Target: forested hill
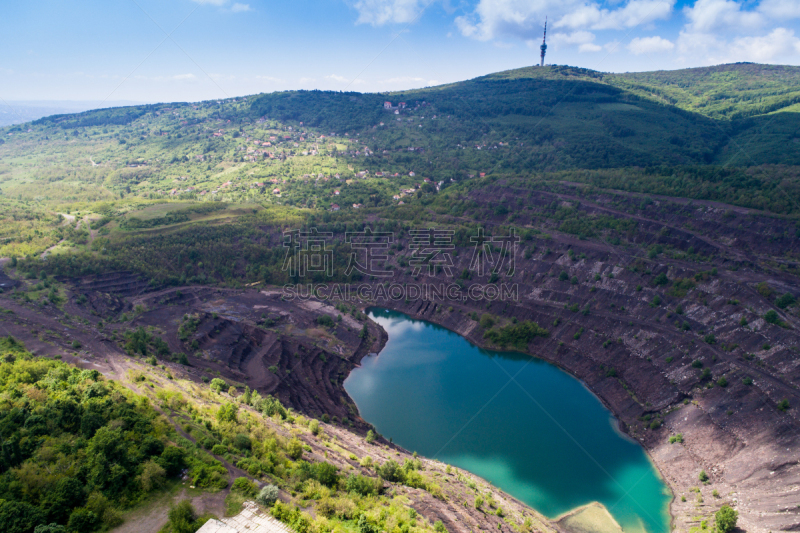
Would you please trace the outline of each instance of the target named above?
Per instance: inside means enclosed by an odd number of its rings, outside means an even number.
[[[32,123],[46,135],[48,128],[71,130],[74,136],[89,128],[122,127],[122,132],[133,125],[147,129],[157,126],[160,136],[209,125],[209,119],[222,120],[226,130],[269,120],[277,127],[312,130],[315,135],[360,137],[374,153],[406,152],[394,161],[430,172],[464,172],[483,169],[519,173],[554,170],[691,165],[754,166],[766,164],[800,165],[800,151],[785,149],[800,140],[800,123],[793,112],[757,115],[762,112],[800,108],[800,72],[799,68],[738,64],[710,68],[621,75],[563,66],[530,67],[497,73],[462,82],[424,89],[382,94],[347,93],[328,91],[286,91],[197,104],[175,103],[100,110],[80,114],[49,117]],[[384,101],[408,104],[397,114],[384,108]],[[180,116],[184,122],[165,123],[158,117]],[[173,152],[185,143],[171,139],[169,151]],[[125,142],[140,145],[145,138],[127,138]],[[8,132],[23,131],[19,125]]]
[[[482,77],[476,80],[522,79],[557,80],[579,80],[607,84],[646,99],[698,113],[714,119],[733,120],[781,111],[800,112],[800,67],[780,65],[766,65],[751,63],[738,63],[706,67],[676,70],[617,74],[564,66],[553,66],[545,68],[530,67],[501,72]]]
[[[785,148],[800,139],[800,127],[795,112],[800,110],[800,68],[764,65],[738,64],[710,68],[636,74],[608,74],[579,68],[558,66],[522,68],[437,87],[384,94],[343,93],[314,91],[263,94],[251,99],[250,117],[265,117],[353,135],[367,130],[380,148],[401,145],[431,149],[439,153],[458,147],[479,144],[488,139],[525,147],[523,153],[505,154],[502,167],[513,171],[665,165],[702,165],[713,164],[747,166],[777,163],[799,165],[800,156]],[[425,124],[416,134],[379,124],[399,120]],[[385,100],[410,105],[399,117],[391,117],[382,107]]]

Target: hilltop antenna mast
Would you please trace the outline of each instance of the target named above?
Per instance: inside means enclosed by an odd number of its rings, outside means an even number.
[[[540,45],[541,55],[540,53],[541,61],[540,66],[544,67],[544,61],[547,48],[546,41],[546,34],[547,20],[547,16],[546,19],[544,29],[543,42],[541,46]]]

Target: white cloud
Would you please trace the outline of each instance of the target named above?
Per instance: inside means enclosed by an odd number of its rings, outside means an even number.
[[[794,18],[800,18],[800,3],[796,0],[764,0],[758,5],[758,10],[771,18],[784,20]]]
[[[541,38],[542,28],[546,15],[563,11],[565,7],[580,5],[580,0],[565,0],[561,1],[553,0],[480,0],[473,13],[466,16],[457,17],[455,21],[457,27],[464,36],[484,41],[493,39],[500,35],[511,35],[525,39],[536,37]]]
[[[562,47],[574,45],[578,45],[578,52],[597,52],[602,50],[602,46],[598,45],[594,43],[595,37],[593,33],[586,31],[577,31],[569,33],[555,33],[551,35],[549,41],[554,49],[557,50]],[[530,41],[528,45],[533,48],[538,48],[539,42]]]
[[[196,78],[197,77],[193,74],[189,73],[188,74],[184,74],[174,75],[172,78],[175,80],[191,80]]]
[[[224,5],[227,1],[228,0],[192,0],[195,2],[204,5],[211,5],[220,6]]]
[[[409,23],[417,19],[423,8],[421,0],[357,0],[352,6],[360,13],[356,23],[361,24],[369,24],[375,26],[380,26],[389,23]]]
[[[800,38],[796,37],[793,30],[782,28],[777,28],[765,36],[752,37],[748,36],[735,38],[728,50],[730,61],[750,61],[762,63],[766,63],[781,57],[800,55]]]
[[[746,28],[754,28],[762,26],[765,22],[764,18],[760,13],[742,10],[742,5],[732,0],[697,0],[693,7],[685,7],[683,11],[689,21],[687,25],[690,31],[697,32],[708,32],[715,29]]]
[[[637,55],[664,52],[674,49],[675,45],[670,41],[659,36],[651,36],[653,37],[638,38],[634,38],[629,44],[627,48],[634,54]]]
[[[254,79],[269,81],[274,82],[278,82],[282,83],[286,81],[283,79],[273,77],[269,76],[256,75]]]
[[[231,8],[231,12],[237,13],[251,11],[251,8],[249,4],[235,3],[234,3]]]
[[[338,82],[345,82],[349,81],[348,78],[341,76],[333,74],[325,76],[325,80],[326,79]]]
[[[550,41],[552,45],[558,46],[562,44],[583,44],[590,43],[595,40],[595,35],[593,33],[586,31],[578,31],[567,34],[565,33],[558,33],[552,34]]]
[[[555,27],[588,28],[596,30],[629,28],[652,22],[656,20],[668,18],[672,12],[675,0],[631,0],[624,7],[612,10],[599,8],[597,4],[585,5],[561,17],[554,25]]]
[[[714,64],[747,61],[762,63],[769,63],[780,59],[789,60],[800,55],[800,40],[791,29],[783,28],[776,28],[767,35],[759,36],[739,36],[730,41],[713,34],[682,30],[677,42],[678,50],[684,63],[697,64],[697,58],[702,59],[701,64]]]
[[[555,20],[552,27],[563,27],[575,30],[599,30],[628,28],[650,23],[656,20],[668,18],[672,13],[675,0],[630,0],[616,9],[602,8],[600,3],[581,0],[480,0],[474,11],[469,15],[457,17],[455,22],[462,35],[480,40],[491,40],[500,35],[513,35],[523,39],[540,38],[545,17]]]

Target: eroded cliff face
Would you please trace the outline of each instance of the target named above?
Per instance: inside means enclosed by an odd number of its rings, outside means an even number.
[[[569,187],[556,191],[516,191],[500,186],[494,191],[475,193],[477,209],[486,209],[486,233],[503,233],[509,225],[537,228],[519,244],[514,273],[493,281],[517,285],[517,300],[355,299],[350,302],[283,299],[281,288],[260,286],[244,290],[203,287],[184,287],[155,290],[136,275],[125,272],[65,281],[70,289],[64,309],[15,299],[11,290],[0,295],[2,325],[37,354],[62,356],[79,364],[103,365],[106,359],[126,357],[124,333],[142,327],[165,339],[171,353],[186,353],[190,367],[159,360],[198,382],[217,376],[275,396],[307,416],[328,417],[338,427],[362,435],[368,428],[341,384],[363,355],[381,350],[386,333],[362,313],[371,306],[387,307],[447,327],[477,344],[489,346],[479,317],[490,313],[498,328],[530,320],[549,330],[549,336],[533,339],[522,351],[555,363],[585,383],[619,419],[622,429],[643,444],[675,494],[671,509],[678,530],[686,531],[727,502],[740,511],[740,526],[750,532],[800,529],[800,445],[799,441],[800,369],[797,308],[776,306],[776,295],[800,295],[793,256],[797,245],[790,222],[727,206],[657,199],[646,204],[636,195],[574,195]],[[493,279],[469,273],[473,249],[456,247],[452,275],[414,276],[409,267],[409,235],[398,235],[396,252],[387,262],[396,284],[488,284]],[[598,226],[607,216],[619,221],[615,235],[631,238],[620,243],[614,235],[587,241],[569,233],[559,220],[536,221],[537,210],[554,204],[578,207]],[[385,280],[365,280],[361,283],[375,289]],[[700,470],[707,472],[709,484],[699,482]]]

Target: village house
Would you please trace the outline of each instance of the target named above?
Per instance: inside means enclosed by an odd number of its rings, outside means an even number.
[[[339,211],[340,207],[338,204],[332,204],[331,207],[331,211]]]
[[[340,195],[340,190],[334,190],[334,195]]]
[[[362,207],[362,204],[358,203],[354,203],[353,206],[354,209],[358,209]]]
[[[384,109],[390,110],[391,108],[392,110],[392,103],[388,101],[384,102]]]
[[[411,171],[410,173],[409,171],[409,176],[412,177],[414,177],[416,175],[415,172]]]
[[[275,188],[274,190],[273,188],[272,194],[276,195],[280,195],[280,190],[279,188]]]

